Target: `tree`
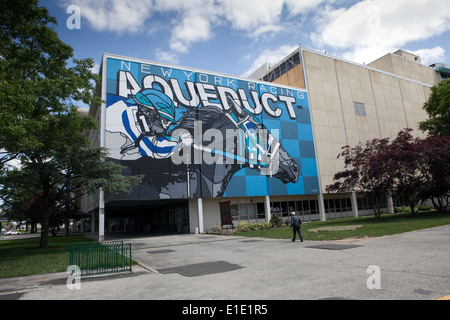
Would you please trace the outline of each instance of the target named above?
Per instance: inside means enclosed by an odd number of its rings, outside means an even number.
[[[8,212],[8,217],[10,220],[25,221],[32,226],[36,225],[37,223],[41,223],[42,214],[41,201],[41,195],[35,196],[11,208]],[[64,205],[53,210],[49,216],[49,230],[51,234],[55,236],[59,230],[60,225],[65,222],[66,218],[70,217],[73,218],[81,215],[79,213],[79,209],[74,201],[70,203],[64,203]],[[58,202],[52,199],[56,196],[53,193],[50,197],[52,203],[56,203]]]
[[[431,88],[431,94],[428,100],[424,105],[424,110],[429,114],[429,119],[419,123],[419,128],[423,131],[428,131],[430,135],[437,135],[442,137],[450,135],[450,78],[439,83],[438,85]]]
[[[404,129],[398,133],[397,137],[392,141],[386,138],[382,139],[376,139],[366,142],[364,147],[360,144],[355,147],[345,146],[339,156],[345,156],[344,170],[336,173],[334,177],[335,183],[326,187],[329,192],[339,192],[360,191],[372,194],[373,200],[376,205],[381,204],[380,199],[383,195],[388,194],[395,198],[405,199],[413,214],[416,210],[417,205],[428,199],[432,199],[441,210],[446,205],[442,200],[448,197],[448,193],[450,189],[450,137],[441,137],[433,136],[426,139],[414,138],[411,133],[413,129]],[[374,215],[379,216],[380,210],[378,205]]]
[[[3,154],[0,171],[0,195],[7,209],[17,208],[34,198],[38,205],[42,227],[40,247],[47,248],[50,217],[68,203],[73,202],[84,194],[93,192],[101,188],[109,192],[130,191],[133,186],[137,184],[141,177],[126,177],[121,174],[122,168],[114,163],[105,161],[107,151],[93,146],[84,134],[87,130],[96,128],[96,122],[90,117],[80,117],[77,112],[76,103],[81,102],[88,104],[99,103],[99,98],[94,96],[94,85],[98,77],[91,72],[94,63],[91,59],[79,60],[72,59],[73,49],[61,41],[52,27],[56,21],[45,8],[38,6],[38,0],[5,0],[0,3],[0,149]],[[14,158],[20,162],[20,167],[8,167],[6,162]]]
[[[420,144],[421,140],[412,136],[410,128],[400,131],[395,139],[388,145],[386,149],[380,152],[380,157],[376,159],[383,168],[383,175],[386,182],[386,191],[390,193],[394,198],[403,199],[407,203],[413,214],[416,210],[417,204],[421,204],[424,200],[422,197],[422,190],[426,180],[427,172],[423,170],[426,159],[421,153]]]
[[[379,153],[386,149],[388,145],[389,139],[374,139],[365,143],[365,145],[360,144],[354,147],[348,145],[343,147],[341,152],[338,157],[344,157],[344,170],[337,172],[334,176],[335,183],[326,187],[326,192],[349,192],[354,191],[367,193],[375,206],[374,211],[375,217],[379,218],[381,214],[382,204],[382,199],[386,193],[386,189],[389,183],[385,178],[382,164],[376,160],[380,157]]]
[[[8,158],[18,157],[22,149],[41,145],[38,138],[33,135],[42,131],[40,125],[42,118],[53,112],[61,112],[66,108],[70,99],[81,100],[88,102],[92,101],[91,88],[86,82],[94,77],[86,67],[93,64],[91,60],[76,61],[74,68],[67,68],[66,63],[72,56],[72,48],[61,41],[54,30],[47,25],[56,23],[55,19],[49,16],[46,9],[37,5],[38,1],[24,0],[17,1],[7,0],[0,3],[0,99],[1,106],[0,113],[0,149],[7,151]]]
[[[425,173],[425,178],[421,190],[421,197],[423,200],[430,199],[437,210],[444,211],[450,204],[450,136],[443,137],[431,136],[419,141],[419,147],[420,153],[423,158],[422,165],[420,171]]]

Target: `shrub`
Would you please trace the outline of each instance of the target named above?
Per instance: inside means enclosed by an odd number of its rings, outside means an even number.
[[[246,221],[240,221],[238,226],[237,229],[242,232],[245,231],[254,231],[259,230],[270,229],[272,226],[272,224],[268,222],[258,223],[250,223]]]
[[[249,231],[250,229],[250,223],[246,221],[240,221],[238,227],[237,227],[239,231]]]
[[[210,229],[214,232],[220,232],[222,230],[222,226],[220,225],[212,225]]]
[[[411,211],[410,207],[408,206],[403,206],[399,207],[395,207],[395,211],[399,213],[410,213]]]
[[[411,213],[411,208],[408,206],[402,206],[400,207],[395,207],[395,212],[402,213]],[[426,206],[423,206],[423,205],[418,208],[415,208],[417,212],[418,211],[427,211],[430,209]]]
[[[273,227],[280,227],[282,222],[280,218],[278,216],[274,215],[273,215],[270,220],[270,224],[271,223]]]
[[[273,225],[269,222],[263,222],[262,224],[261,222],[262,228],[263,229],[270,229],[272,226]]]

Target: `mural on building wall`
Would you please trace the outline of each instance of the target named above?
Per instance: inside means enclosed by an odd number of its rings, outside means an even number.
[[[145,174],[143,182],[129,197],[137,199],[203,197],[257,196],[268,195],[312,194],[319,192],[317,171],[308,98],[306,91],[274,85],[201,72],[112,58],[107,58],[107,72],[106,130],[105,145],[109,150],[109,160],[122,164],[128,174]]]

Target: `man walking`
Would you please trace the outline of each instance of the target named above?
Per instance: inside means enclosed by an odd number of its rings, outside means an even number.
[[[291,215],[291,226],[293,229],[293,237],[292,241],[294,242],[296,237],[296,234],[297,232],[299,236],[302,243],[303,241],[303,239],[301,234],[300,229],[302,222],[300,218],[300,217],[295,216],[295,212],[292,212]]]

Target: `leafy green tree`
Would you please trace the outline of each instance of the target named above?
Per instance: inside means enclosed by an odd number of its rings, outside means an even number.
[[[86,104],[100,103],[99,98],[94,96],[94,85],[98,77],[92,73],[93,61],[89,59],[79,60],[73,59],[73,49],[59,39],[53,27],[57,23],[44,7],[39,6],[37,0],[1,0],[0,5],[0,146],[1,153],[0,170],[0,195],[7,209],[17,208],[31,199],[38,203],[42,227],[40,247],[47,248],[50,216],[69,202],[75,201],[85,194],[94,192],[100,188],[108,192],[130,191],[139,181],[141,177],[126,177],[121,174],[122,167],[105,160],[107,154],[106,150],[92,146],[84,132],[96,128],[96,122],[90,117],[79,117],[76,104],[82,102]],[[19,162],[19,166],[12,167],[7,164],[13,159]]]
[[[421,192],[421,198],[424,200],[430,199],[437,210],[444,211],[450,204],[450,136],[441,137],[437,136],[430,136],[425,139],[419,141],[418,149],[420,157],[422,158],[420,172],[424,172],[424,181],[420,188]]]
[[[450,78],[449,78],[432,87],[432,91],[430,96],[428,100],[424,105],[424,110],[429,114],[429,119],[419,123],[419,128],[423,131],[428,131],[430,135],[446,136],[450,136]]]

